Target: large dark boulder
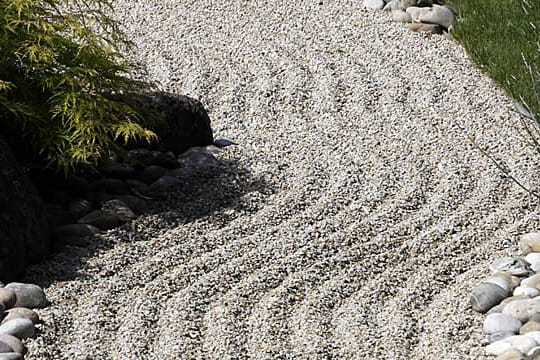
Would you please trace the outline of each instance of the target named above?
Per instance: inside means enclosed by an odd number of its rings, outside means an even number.
[[[150,144],[132,141],[128,145],[128,149],[144,148],[166,152],[170,151],[178,155],[192,147],[209,145],[213,143],[213,136],[210,119],[207,112],[201,102],[196,99],[185,96],[162,92],[149,93],[151,94],[139,95],[131,94],[117,96],[123,101],[132,106],[144,119],[147,127],[157,134],[158,140]]]
[[[24,272],[27,266],[38,261],[49,252],[50,244],[50,233],[46,208],[36,189],[19,164],[11,148],[4,138],[0,137],[0,281],[9,281],[20,277]]]

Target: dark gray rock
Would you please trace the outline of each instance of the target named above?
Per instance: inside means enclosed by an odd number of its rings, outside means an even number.
[[[172,190],[180,188],[184,183],[174,176],[167,176],[162,177],[150,185],[150,190],[152,194],[156,195],[168,192]]]
[[[125,182],[119,179],[109,178],[103,178],[105,179],[100,179],[93,181],[90,185],[90,190],[96,192],[105,192],[111,194],[117,195],[121,195],[128,194],[129,190]]]
[[[174,168],[178,166],[178,163],[175,155],[171,152],[151,151],[151,158],[147,160],[146,165],[150,165],[159,166],[167,168]]]
[[[0,327],[0,334],[6,334],[14,336],[22,340],[23,339],[29,338],[34,336],[36,331],[35,327],[32,321],[28,319],[21,318],[17,318],[4,323]]]
[[[178,162],[182,168],[190,168],[195,169],[200,171],[204,171],[217,168],[221,165],[220,161],[210,152],[204,148],[198,147],[194,147],[183,153],[178,157]]]
[[[112,213],[116,215],[124,222],[131,220],[136,217],[132,210],[131,210],[127,204],[120,200],[114,199],[106,202],[102,204],[102,210],[108,212]]]
[[[141,214],[147,212],[149,208],[148,203],[148,202],[138,197],[131,195],[122,195],[114,198],[113,200],[119,200],[126,204],[126,205],[136,213]],[[144,187],[147,188],[147,186]]]
[[[15,292],[17,300],[14,307],[23,307],[31,309],[38,308],[42,308],[46,307],[50,304],[42,288],[34,284],[13,282],[6,285],[6,288],[11,289]]]
[[[132,141],[128,144],[128,148],[148,148],[152,150],[171,151],[177,155],[194,146],[205,146],[213,143],[213,136],[209,117],[201,102],[190,97],[161,92],[157,92],[146,95],[118,95],[124,101],[132,106],[147,120],[147,127],[157,134],[159,140],[149,143]]]
[[[90,201],[96,206],[100,205],[102,203],[111,199],[117,195],[112,195],[103,191],[92,191],[85,194],[89,201]],[[126,186],[127,188],[127,183]]]
[[[232,141],[225,139],[216,139],[213,144],[219,148],[222,148],[230,146],[238,145],[238,144]]]
[[[153,164],[151,164],[153,156],[152,155],[152,151],[149,150],[145,148],[138,148],[128,151],[127,156],[130,162],[136,166],[140,167],[144,167]]]
[[[81,224],[87,224],[92,225],[102,230],[108,230],[116,227],[124,223],[124,222],[119,216],[114,213],[109,211],[99,210],[95,210],[76,221]]]
[[[130,178],[134,175],[135,171],[134,167],[129,164],[125,163],[117,162],[118,161],[109,160],[102,164],[99,169],[102,174],[109,178],[126,179]]]
[[[470,296],[470,303],[473,309],[474,310],[481,313],[485,313],[493,307],[498,304],[509,295],[509,292],[497,285],[490,283],[482,283],[474,288]]]
[[[62,226],[55,228],[54,233],[55,237],[80,237],[91,236],[100,232],[99,228],[88,224],[84,224],[78,223],[80,224],[70,224]]]
[[[146,167],[142,170],[137,172],[136,177],[139,180],[147,184],[151,184],[163,176],[164,176],[168,173],[168,169],[164,168],[160,166],[151,165]]]
[[[24,272],[27,266],[40,260],[50,251],[50,233],[47,208],[36,189],[17,162],[15,156],[3,138],[0,138],[0,280],[10,280],[20,277]]]
[[[130,190],[135,189],[143,189],[148,188],[148,184],[136,179],[129,179],[125,181],[127,182],[126,183],[130,189]],[[117,198],[116,196],[115,198]]]
[[[93,210],[93,203],[90,201],[86,199],[75,199],[70,202],[68,206],[68,211],[74,216],[72,217],[78,218],[87,214]]]
[[[23,343],[17,338],[11,335],[5,334],[0,334],[0,340],[12,348],[14,352],[18,353],[22,355],[26,354],[27,350]]]

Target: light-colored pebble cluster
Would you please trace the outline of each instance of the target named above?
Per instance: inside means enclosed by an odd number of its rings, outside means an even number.
[[[27,350],[21,340],[34,337],[36,333],[36,329],[35,325],[40,323],[39,315],[31,309],[40,309],[48,306],[49,302],[42,288],[33,284],[13,282],[8,284],[4,287],[0,287],[0,310],[1,314],[0,335],[0,360],[22,360]]]
[[[364,0],[364,4],[368,9],[391,11],[392,21],[406,23],[406,27],[410,30],[416,32],[424,32],[437,34],[441,34],[446,31],[454,24],[456,17],[452,9],[436,0]]]
[[[506,257],[495,260],[490,267],[491,275],[473,289],[470,298],[470,304],[475,311],[488,314],[484,322],[483,331],[485,335],[484,341],[487,355],[496,355],[498,360],[540,360],[540,232],[526,234],[520,237],[520,248],[525,257]]]

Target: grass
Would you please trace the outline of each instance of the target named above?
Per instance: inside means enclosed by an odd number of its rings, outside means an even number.
[[[522,103],[535,120],[540,123],[540,1],[536,0],[449,0],[450,5],[458,12],[458,20],[451,33],[466,49],[475,63],[486,72],[504,89],[514,98]]]

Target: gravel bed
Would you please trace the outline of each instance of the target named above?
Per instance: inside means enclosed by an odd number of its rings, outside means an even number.
[[[220,155],[225,165],[218,174],[200,179],[189,194],[173,194],[150,214],[103,235],[93,248],[66,250],[32,269],[26,280],[43,285],[53,305],[39,312],[45,324],[40,335],[28,343],[30,359],[485,359],[480,343],[483,318],[468,307],[468,292],[487,274],[488,264],[496,257],[516,252],[516,235],[539,228],[537,201],[513,184],[472,146],[459,127],[463,127],[529,186],[537,177],[539,164],[520,138],[510,100],[470,63],[463,49],[443,36],[420,36],[391,21],[389,14],[365,11],[362,1],[241,1],[117,0],[118,13],[137,48],[134,58],[148,65],[150,77],[159,81],[164,90],[196,97],[207,106],[217,136],[232,139],[241,145]]]

